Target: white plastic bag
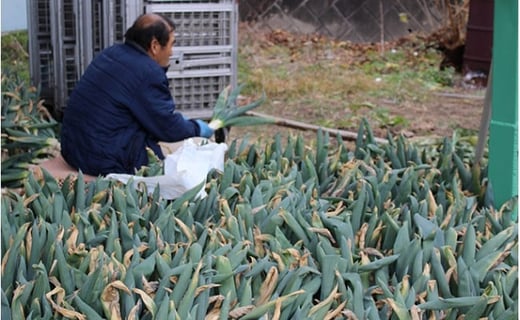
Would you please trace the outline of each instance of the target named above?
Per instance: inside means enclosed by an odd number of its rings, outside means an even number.
[[[160,176],[144,177],[126,174],[109,174],[106,178],[117,180],[126,184],[132,178],[134,187],[137,188],[138,183],[143,182],[146,184],[149,195],[153,193],[158,184],[160,188],[160,195],[166,199],[176,199],[186,192],[201,183],[207,178],[207,174],[213,169],[223,171],[224,167],[224,159],[225,153],[228,149],[226,144],[210,142],[200,145],[196,144],[192,139],[187,139],[180,148],[173,153],[166,156],[164,160],[164,170],[165,174]],[[197,196],[202,198],[207,195],[203,187],[199,192]]]

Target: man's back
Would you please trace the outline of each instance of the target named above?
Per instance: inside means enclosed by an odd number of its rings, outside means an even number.
[[[151,13],[140,16],[125,34],[125,43],[112,46],[99,54],[91,63],[71,94],[64,112],[61,141],[63,158],[72,166],[90,175],[104,175],[110,173],[132,173],[148,162],[147,148],[151,148],[159,158],[164,158],[158,142],[175,142],[201,135],[209,137],[214,133],[203,120],[185,119],[181,114],[175,111],[175,105],[170,91],[166,74],[175,39],[173,22],[167,18],[156,14]]]

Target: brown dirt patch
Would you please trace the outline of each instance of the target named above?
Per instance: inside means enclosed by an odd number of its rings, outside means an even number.
[[[443,62],[441,53],[434,50],[435,44],[430,38],[415,36],[388,43],[382,48],[376,44],[356,44],[335,41],[317,36],[298,36],[281,31],[253,34],[240,28],[239,55],[239,82],[251,83],[252,89],[244,94],[246,101],[263,89],[269,100],[255,111],[319,126],[357,132],[362,118],[367,118],[376,136],[385,138],[388,132],[394,135],[403,134],[408,137],[449,137],[457,130],[462,129],[476,134],[480,124],[485,88],[468,84],[460,73],[451,73],[450,84],[433,85],[415,77],[429,73],[438,78],[436,72]],[[269,139],[277,133],[285,135],[303,134],[311,139],[315,136],[315,132],[277,126],[232,128],[228,139],[240,139],[249,134],[252,140]],[[391,54],[401,54],[400,60],[392,60]],[[382,52],[381,61],[377,61],[377,51]]]

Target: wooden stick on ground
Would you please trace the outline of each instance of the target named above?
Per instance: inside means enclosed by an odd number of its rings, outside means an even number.
[[[281,126],[303,130],[317,131],[321,129],[322,131],[327,132],[332,135],[340,135],[343,139],[348,140],[356,140],[359,135],[355,132],[318,126],[306,123],[268,115],[252,111],[248,111],[247,114],[251,116],[266,118],[274,120],[274,124]],[[388,143],[388,140],[376,137],[374,138],[377,143],[384,144]]]

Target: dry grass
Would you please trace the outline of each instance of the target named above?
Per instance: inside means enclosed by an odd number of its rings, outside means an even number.
[[[383,56],[376,45],[362,45],[336,41],[316,36],[297,36],[281,31],[262,33],[250,33],[247,28],[241,28],[239,53],[239,81],[248,85],[244,94],[253,97],[264,91],[269,100],[256,111],[325,127],[356,131],[362,118],[367,118],[377,135],[384,137],[388,131],[394,135],[403,134],[410,136],[449,136],[457,129],[478,130],[484,90],[467,90],[460,86],[461,76],[452,69],[440,70],[442,55],[428,39],[416,36],[386,44]],[[250,132],[252,139],[272,137],[274,133],[291,134],[303,134],[313,138],[314,133],[272,126],[263,126],[259,128],[233,128],[229,138],[239,138]],[[467,99],[447,97],[445,93],[456,94]]]

